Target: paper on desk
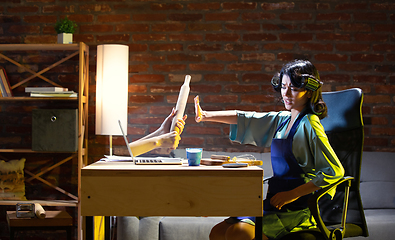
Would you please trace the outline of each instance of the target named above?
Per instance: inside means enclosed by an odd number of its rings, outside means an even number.
[[[108,156],[109,155],[104,155],[105,158],[100,159],[100,161],[113,162],[113,161],[116,162],[133,162],[133,159],[129,156],[118,156],[114,155]]]

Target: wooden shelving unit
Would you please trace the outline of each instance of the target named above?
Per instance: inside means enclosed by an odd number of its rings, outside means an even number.
[[[26,170],[25,171],[30,177],[25,176],[25,180],[37,179],[61,192],[71,198],[71,200],[57,200],[53,201],[35,200],[29,199],[29,201],[37,202],[45,206],[70,206],[78,208],[78,239],[82,238],[82,220],[80,212],[81,174],[81,168],[87,165],[88,121],[88,107],[89,85],[89,46],[82,42],[74,44],[0,44],[0,59],[4,59],[9,62],[28,72],[32,75],[11,86],[11,90],[17,88],[35,78],[39,78],[51,85],[60,87],[60,85],[45,77],[44,74],[55,67],[78,55],[79,57],[79,64],[78,68],[79,74],[78,97],[70,98],[47,98],[25,97],[4,97],[0,98],[0,102],[6,101],[11,103],[21,101],[78,101],[78,150],[74,153],[70,153],[70,157],[61,160],[52,166],[46,168],[38,173],[32,173]],[[78,161],[78,192],[76,196],[58,187],[53,185],[44,179],[40,177],[42,174],[51,170],[70,160],[77,155]],[[8,57],[6,52],[11,52],[14,54],[19,51],[61,51],[66,55],[65,57],[42,70],[36,72]],[[44,153],[27,149],[0,149],[0,153]],[[0,201],[0,205],[15,205],[18,201]],[[49,152],[44,152],[47,154],[52,154]]]

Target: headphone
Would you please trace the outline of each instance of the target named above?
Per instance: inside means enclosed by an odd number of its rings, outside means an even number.
[[[297,76],[302,78],[300,82],[302,83],[300,87],[300,88],[304,87],[308,90],[315,91],[321,87],[323,83],[313,76],[309,74],[300,74],[302,75]],[[276,73],[272,78],[271,80],[271,84],[276,88],[279,87],[280,81],[280,73]]]

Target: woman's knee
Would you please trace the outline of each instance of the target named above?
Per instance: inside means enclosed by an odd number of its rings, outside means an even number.
[[[224,221],[223,221],[214,226],[211,230],[209,235],[209,239],[212,240],[225,240],[225,234],[227,230],[231,225],[232,224],[229,224]]]
[[[234,224],[229,227],[226,232],[225,237],[226,240],[251,240],[255,238],[255,227],[247,223],[240,222],[235,224]]]

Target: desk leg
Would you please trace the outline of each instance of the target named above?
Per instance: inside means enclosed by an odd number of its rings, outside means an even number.
[[[85,240],[93,240],[94,238],[94,223],[93,216],[86,216],[85,219]]]
[[[255,240],[262,240],[262,217],[256,217],[255,222]]]
[[[110,221],[112,219],[108,216],[106,216],[105,219],[105,240],[111,240],[111,225]]]

